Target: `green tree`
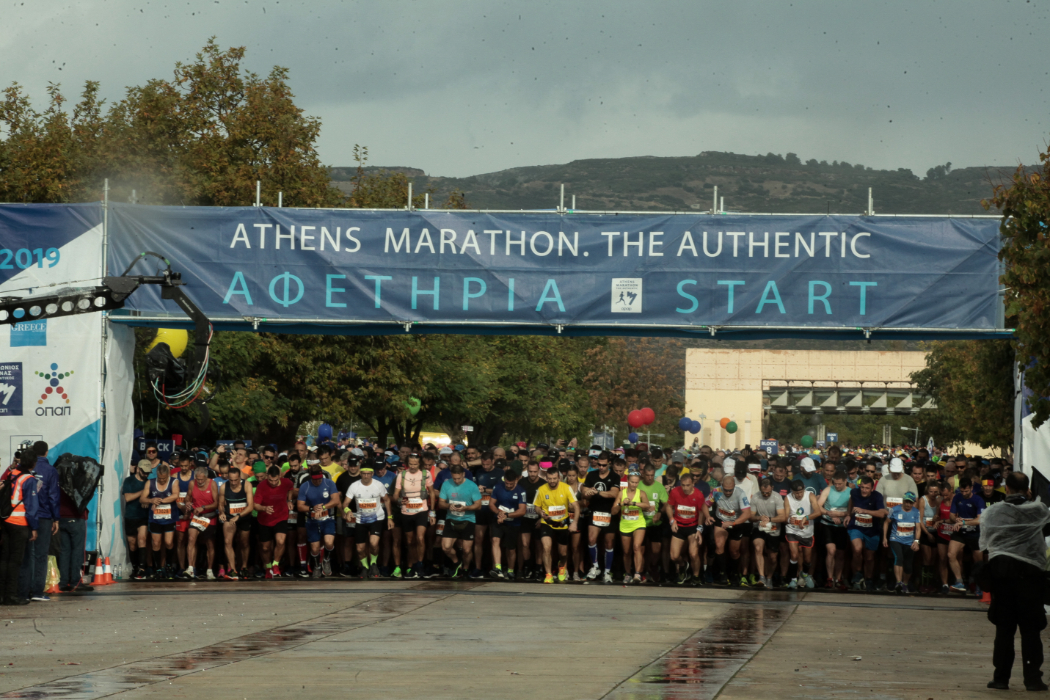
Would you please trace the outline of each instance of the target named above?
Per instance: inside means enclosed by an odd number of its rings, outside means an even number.
[[[935,399],[937,410],[919,413],[918,420],[924,435],[932,435],[937,444],[950,445],[970,441],[987,448],[1009,450],[1013,443],[1013,378],[1014,352],[1009,341],[1001,340],[989,341],[974,340],[970,341],[941,341],[929,343],[926,368],[912,374],[912,379],[921,391]]]
[[[1005,266],[1000,280],[1005,289],[1006,315],[1015,329],[1016,360],[1026,369],[1024,380],[1033,393],[1029,405],[1034,414],[1033,425],[1039,427],[1050,417],[1050,280],[1047,275],[1050,265],[1050,151],[1040,153],[1041,170],[1017,167],[1010,184],[1000,183],[994,187],[993,196],[983,202],[986,209],[997,208],[1003,217],[1000,227],[1002,242],[999,256]]]

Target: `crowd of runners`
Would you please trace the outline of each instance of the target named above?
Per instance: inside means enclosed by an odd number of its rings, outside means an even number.
[[[1002,460],[887,450],[799,450],[775,457],[748,448],[731,454],[704,446],[689,452],[660,449],[576,450],[555,446],[470,447],[318,445],[299,442],[285,452],[267,446],[257,451],[243,445],[177,453],[168,465],[151,444],[122,484],[123,520],[135,580],[322,578],[415,579],[440,577],[519,581],[698,586],[713,585],[933,593],[980,593],[972,582],[982,560],[978,543],[981,511],[1004,497],[1001,484],[1012,468]]]

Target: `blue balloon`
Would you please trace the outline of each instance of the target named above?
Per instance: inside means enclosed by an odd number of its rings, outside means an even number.
[[[695,434],[699,434],[701,430],[701,422],[694,420],[691,424],[689,432]]]
[[[678,423],[679,429],[683,431],[688,432],[692,424],[693,420],[687,417],[682,417]]]
[[[321,423],[318,428],[318,439],[321,443],[332,438],[333,430],[332,426],[326,423]]]
[[[638,442],[639,437],[638,437],[637,433],[633,432],[631,432],[628,436],[628,438],[629,442],[633,444]]]

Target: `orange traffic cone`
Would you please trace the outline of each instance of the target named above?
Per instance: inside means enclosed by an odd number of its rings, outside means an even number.
[[[92,587],[97,587],[106,585],[104,572],[103,561],[101,557],[98,557],[92,582]]]
[[[57,582],[51,585],[51,586],[46,588],[45,591],[46,594],[51,595],[59,594],[60,592]]]
[[[113,578],[111,566],[109,557],[105,557],[104,562],[104,573],[105,581],[106,585],[114,584],[115,582]]]
[[[981,603],[987,604],[991,604],[991,593],[983,590],[982,596],[980,600]]]

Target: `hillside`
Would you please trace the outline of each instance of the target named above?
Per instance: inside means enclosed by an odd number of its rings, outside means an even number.
[[[857,164],[810,160],[804,163],[794,154],[756,156],[711,152],[689,157],[644,157],[578,160],[566,164],[521,167],[463,178],[429,176],[410,166],[391,168],[412,177],[416,192],[433,191],[432,202],[443,202],[452,189],[462,190],[471,206],[484,209],[549,209],[558,206],[559,185],[566,185],[566,207],[575,193],[577,210],[706,211],[710,208],[715,185],[727,211],[801,213],[861,213],[866,209],[868,188],[873,188],[876,213],[919,214],[987,214],[979,202],[991,194],[992,183],[1009,178],[1014,168],[978,167],[951,169],[950,164],[930,169],[923,178],[906,169],[876,170]],[[353,167],[332,168],[334,183],[348,192]]]

